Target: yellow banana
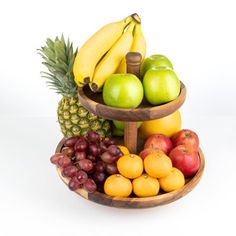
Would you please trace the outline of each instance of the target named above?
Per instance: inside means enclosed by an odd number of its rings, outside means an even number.
[[[129,16],[121,21],[108,24],[103,27],[92,36],[79,50],[76,56],[73,67],[73,71],[75,79],[75,81],[80,88],[82,84],[91,82],[96,65],[103,56],[121,36],[125,28],[134,18],[134,14]]]
[[[109,76],[114,73],[117,69],[123,57],[129,52],[132,45],[133,39],[133,31],[135,24],[134,22],[131,22],[128,27],[128,28],[119,39],[112,47],[107,53],[101,61],[100,61],[95,70],[93,80],[91,85],[90,83],[90,88],[95,92],[99,90],[103,85],[108,76]]]
[[[132,46],[130,51],[133,52],[139,52],[142,56],[142,62],[145,58],[146,52],[146,41],[142,33],[141,26],[140,24],[136,24],[135,26],[134,33],[134,37]],[[124,57],[121,62],[116,72],[117,73],[127,73],[126,65],[126,61],[125,57]]]

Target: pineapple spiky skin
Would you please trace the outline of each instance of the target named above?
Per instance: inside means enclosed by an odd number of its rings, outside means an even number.
[[[91,113],[82,106],[77,97],[71,98],[69,98],[63,97],[59,103],[57,112],[58,116],[58,121],[60,125],[61,129],[62,132],[65,137],[78,136],[82,136],[86,135],[88,131],[92,130],[97,132],[98,133],[99,133],[102,138],[109,136],[111,136],[111,126],[110,121],[104,119],[99,117],[92,113]]]
[[[63,34],[61,38],[56,37],[56,40],[47,39],[46,46],[42,47],[38,50],[43,59],[43,63],[47,68],[49,72],[42,72],[42,77],[47,79],[48,85],[57,93],[62,95],[62,98],[59,103],[57,111],[58,117],[58,121],[60,125],[62,133],[65,137],[78,136],[84,136],[88,131],[92,130],[98,132],[102,138],[107,136],[111,136],[111,126],[110,121],[101,118],[90,112],[83,107],[79,101],[77,96],[78,88],[74,80],[74,76],[72,70],[75,57],[77,50],[73,51],[73,46],[69,39],[66,44]]]

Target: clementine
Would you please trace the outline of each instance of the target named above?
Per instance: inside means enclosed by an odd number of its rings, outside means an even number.
[[[107,195],[117,197],[127,197],[131,194],[132,190],[132,184],[130,180],[126,178],[119,174],[116,174],[109,176],[106,180],[104,184],[104,191]]]
[[[146,174],[143,174],[143,175],[133,180],[132,184],[133,186],[133,190],[136,196],[137,195],[139,197],[149,197],[157,195],[159,191],[160,187],[159,183],[157,179],[150,176]]]
[[[184,186],[185,182],[185,180],[184,176],[182,172],[176,168],[173,168],[170,174],[167,176],[159,179],[160,185],[162,189],[166,192],[168,192],[176,190]]]
[[[123,154],[123,155],[130,154],[130,153],[127,147],[120,145],[118,145],[118,147]]]
[[[172,164],[171,160],[165,153],[160,150],[157,150],[157,152],[152,154],[149,154],[144,160],[144,168],[146,172],[146,173],[155,178],[159,178],[164,177],[170,174],[172,169]]]
[[[120,174],[130,179],[133,179],[138,177],[141,176],[141,175],[143,171],[143,162],[142,158],[134,154],[128,154],[119,158],[119,159],[117,162],[117,167]]]

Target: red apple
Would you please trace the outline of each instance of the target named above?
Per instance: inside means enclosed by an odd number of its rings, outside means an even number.
[[[185,177],[189,177],[194,175],[198,170],[200,166],[200,160],[198,154],[193,148],[193,147],[185,145],[180,145],[171,150],[169,157],[171,158],[173,166],[179,169],[183,173]]]
[[[170,138],[162,134],[152,134],[146,141],[144,147],[144,149],[149,148],[155,149],[159,149],[163,151],[164,153],[168,155],[171,150],[173,149],[173,145]]]
[[[199,139],[196,133],[192,131],[187,129],[183,129],[175,134],[172,138],[172,143],[173,141],[174,146],[183,145],[188,145],[192,146],[197,152],[199,145]]]
[[[139,155],[142,159],[146,159],[144,158],[149,155],[150,154],[151,154],[155,153],[158,149],[151,148],[147,148],[143,150],[142,150]]]

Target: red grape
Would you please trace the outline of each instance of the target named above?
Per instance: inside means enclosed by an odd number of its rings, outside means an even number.
[[[111,155],[115,156],[120,153],[120,149],[115,145],[110,145],[107,150]]]
[[[118,152],[117,150],[117,155],[121,155],[120,154],[123,156],[124,155],[120,148],[117,146]]]
[[[88,146],[88,145],[87,141],[83,138],[79,138],[77,142],[76,142],[74,147],[75,151],[80,151],[78,152],[86,151],[86,150]]]
[[[74,136],[74,137],[67,138],[64,143],[64,146],[67,147],[74,147],[75,143],[78,141],[79,137],[78,136]]]
[[[75,166],[68,166],[64,168],[62,172],[62,175],[65,177],[70,177],[70,178],[76,175],[78,171],[78,168]]]
[[[101,150],[102,153],[106,151],[107,151],[107,146],[102,142],[100,142],[100,146]]]
[[[93,169],[93,165],[92,161],[87,159],[82,159],[84,160],[80,160],[79,163],[80,168],[85,171],[89,171]]]
[[[121,151],[119,154],[114,157],[114,162],[116,162],[122,155],[123,157],[123,153]]]
[[[124,155],[121,151],[116,155],[119,157],[123,156]]]
[[[92,160],[90,161],[95,162],[96,161],[96,157],[90,154],[88,154],[87,159]]]
[[[104,172],[105,168],[105,163],[101,161],[98,161],[96,165],[96,171],[100,172]]]
[[[84,184],[88,178],[88,176],[86,172],[81,170],[77,172],[76,175],[77,179],[79,183],[80,184]]]
[[[81,170],[81,167],[79,166],[79,162],[75,162],[74,165],[75,166],[76,166],[78,170]]]
[[[86,152],[76,152],[75,155],[75,160],[78,161],[85,159],[86,159]]]
[[[86,172],[89,174],[95,173],[93,172],[96,170],[95,166],[96,168],[96,164],[97,163],[93,162],[93,168],[90,170]]]
[[[97,133],[93,131],[89,131],[87,134],[87,138],[89,142],[96,143],[100,141],[100,135]]]
[[[106,151],[107,152],[104,152],[101,156],[102,161],[104,161],[106,163],[113,163],[115,161],[115,157],[110,154],[110,153]]]
[[[89,154],[90,154],[96,157],[97,156],[99,155],[101,150],[100,148],[101,147],[97,145],[99,144],[91,143],[89,146]]]
[[[69,157],[73,157],[75,153],[74,148],[70,147],[63,147],[62,151],[60,152],[65,154]]]
[[[95,182],[104,182],[106,178],[106,176],[104,172],[97,172],[97,171],[93,174],[93,178]]]
[[[58,166],[59,166],[63,168],[64,168],[71,165],[72,163],[70,158],[68,157],[63,157],[59,159],[58,162]]]
[[[58,160],[61,158],[63,158],[67,156],[63,153],[54,153],[56,154],[52,155],[50,159],[51,163],[56,164],[58,164]]]
[[[97,190],[97,186],[95,182],[91,179],[90,178],[88,179],[87,180],[84,184],[84,189],[89,192],[91,193],[96,191]]]
[[[107,147],[111,145],[115,144],[115,143],[114,139],[107,137],[106,137],[103,142],[104,142],[104,143]]]
[[[111,175],[119,173],[118,172],[118,171],[117,167],[115,163],[110,163],[112,164],[106,164],[106,172]]]
[[[76,176],[75,176],[71,178],[69,182],[68,186],[70,190],[75,191],[83,186],[79,183],[79,182]]]

